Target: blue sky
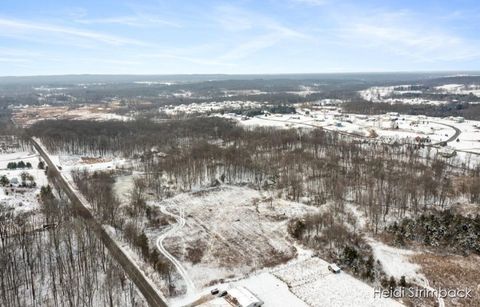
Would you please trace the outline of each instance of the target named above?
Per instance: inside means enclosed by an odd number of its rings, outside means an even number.
[[[334,72],[473,70],[480,70],[480,4],[477,0],[425,1],[384,1],[284,0],[194,1],[190,0],[107,1],[34,0],[1,0],[0,5],[0,75],[83,74],[112,74],[255,73],[311,73]]]

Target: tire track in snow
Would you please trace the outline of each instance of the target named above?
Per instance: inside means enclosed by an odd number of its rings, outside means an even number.
[[[168,230],[161,234],[157,239],[156,243],[157,247],[162,254],[173,264],[180,275],[185,282],[186,286],[186,295],[188,296],[194,294],[196,291],[194,284],[187,272],[181,263],[172,255],[167,251],[163,245],[164,239],[168,237],[170,234],[174,233],[184,227],[186,222],[184,216],[184,211],[180,209],[179,215],[174,214],[168,211],[167,210],[166,206],[162,205],[160,209],[162,213],[170,216],[176,219],[177,223]]]
[[[433,288],[429,285],[429,282],[427,278],[423,278],[424,280],[424,288],[428,289],[428,290],[433,292],[436,296],[437,297],[438,305],[440,307],[445,307],[445,304],[443,298],[441,298],[439,293]]]

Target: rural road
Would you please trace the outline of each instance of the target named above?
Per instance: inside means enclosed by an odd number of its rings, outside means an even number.
[[[157,246],[160,251],[167,259],[171,261],[185,282],[186,286],[186,296],[189,296],[195,293],[196,290],[193,282],[190,278],[187,272],[180,262],[172,255],[167,251],[163,245],[163,241],[171,234],[176,232],[185,226],[186,222],[184,216],[184,211],[181,209],[179,215],[173,214],[167,210],[166,206],[161,206],[160,208],[162,213],[170,216],[176,219],[177,223],[164,232],[158,237],[156,242]]]
[[[91,228],[109,251],[111,256],[120,264],[130,280],[132,280],[142,294],[149,305],[157,307],[168,307],[167,301],[162,294],[158,292],[153,284],[143,273],[133,261],[125,253],[110,236],[100,223],[94,217],[82,199],[59,170],[56,164],[53,163],[50,157],[39,141],[32,137],[32,142],[35,148],[46,162],[52,175],[56,177],[59,186],[66,194],[70,200],[74,210],[77,215],[83,218],[87,226]]]
[[[461,133],[461,130],[456,127],[451,125],[432,121],[432,123],[433,123],[449,127],[449,128],[454,129],[455,132],[453,136],[452,136],[448,139],[444,141],[440,142],[439,142],[433,145],[437,145],[444,142],[447,143],[451,142],[458,138],[458,137]]]

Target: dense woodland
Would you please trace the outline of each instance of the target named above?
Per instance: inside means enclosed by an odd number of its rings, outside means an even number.
[[[318,129],[290,130],[266,128],[244,129],[233,122],[218,118],[195,118],[184,120],[155,123],[138,122],[120,123],[99,123],[76,121],[47,121],[34,125],[29,132],[40,137],[50,150],[82,154],[122,155],[136,158],[144,175],[142,184],[160,199],[168,197],[179,191],[188,191],[195,187],[207,186],[220,183],[233,184],[247,184],[257,189],[272,191],[275,195],[321,208],[328,205],[328,209],[316,215],[290,221],[289,232],[296,239],[316,250],[325,258],[345,265],[353,274],[370,281],[378,280],[385,284],[385,277],[377,263],[373,263],[371,249],[357,232],[358,222],[349,214],[348,206],[354,206],[365,214],[368,228],[374,234],[383,234],[393,221],[448,208],[458,200],[467,199],[478,203],[480,199],[480,171],[478,167],[441,158],[431,153],[429,148],[419,148],[413,144],[394,146],[365,142]],[[130,217],[151,215],[138,199],[132,207]],[[80,187],[86,184],[102,188],[95,178],[84,174],[84,180],[75,180]],[[465,250],[476,250],[479,241],[464,240],[462,244],[471,244]],[[447,241],[469,236],[469,232],[465,230],[459,236],[442,238]],[[461,232],[467,220],[459,220],[457,229]],[[138,229],[133,237],[140,235]],[[114,220],[116,211],[111,211]]]
[[[157,285],[165,294],[172,295],[178,294],[178,289],[174,288],[173,277],[176,272],[170,261],[162,256],[157,250],[156,246],[150,246],[149,240],[144,231],[145,225],[158,227],[164,225],[169,225],[169,220],[161,221],[157,220],[158,214],[150,207],[146,206],[145,193],[145,182],[140,179],[136,180],[128,203],[121,203],[113,191],[113,185],[115,181],[114,173],[108,172],[95,172],[91,173],[84,169],[72,171],[73,180],[80,191],[91,205],[96,217],[103,224],[111,225],[121,237],[141,258],[143,262],[149,265],[156,276],[155,280]]]
[[[82,220],[72,216],[69,203],[61,198],[55,197],[50,185],[41,189],[41,213],[31,212],[13,215],[7,207],[0,207],[0,236],[1,240],[0,257],[0,306],[72,306],[145,306],[146,304],[138,293],[133,283],[128,280],[122,269],[112,258],[104,246]]]
[[[418,149],[414,144],[394,147],[382,144],[365,143],[320,130],[282,130],[266,128],[244,129],[232,122],[217,118],[197,118],[189,120],[171,121],[156,124],[143,122],[115,123],[110,122],[96,123],[77,121],[44,121],[32,127],[30,133],[40,137],[50,150],[81,154],[116,154],[140,158],[146,174],[147,183],[153,186],[160,186],[155,181],[164,181],[184,190],[188,190],[195,186],[208,184],[218,178],[228,183],[249,183],[259,188],[280,190],[283,196],[294,200],[307,199],[311,205],[321,205],[327,201],[333,201],[336,210],[342,211],[345,202],[351,202],[359,205],[369,218],[375,232],[389,214],[402,218],[407,214],[417,214],[433,208],[444,209],[462,196],[476,201],[480,192],[479,171],[451,161],[447,161],[430,153],[429,149]],[[166,185],[157,189],[159,194]],[[155,152],[161,152],[163,156],[159,157]],[[473,180],[462,180],[470,176]]]
[[[395,222],[387,228],[387,233],[392,234],[394,244],[403,246],[407,245],[411,242],[418,242],[427,246],[435,248],[443,252],[448,251],[465,255],[472,253],[480,254],[480,216],[472,217],[453,213],[449,210],[439,212],[435,211],[429,214],[422,214],[413,218],[404,218],[399,223]]]
[[[455,253],[479,253],[479,217],[466,217],[449,213],[448,208],[459,200],[480,204],[480,166],[436,156],[430,147],[420,148],[413,143],[396,146],[367,142],[318,129],[243,128],[232,121],[214,117],[193,117],[188,119],[152,121],[146,115],[144,119],[125,122],[110,122],[51,120],[38,122],[25,131],[25,136],[38,136],[51,152],[90,156],[120,156],[132,159],[134,169],[144,175],[135,182],[132,197],[123,205],[113,192],[114,173],[74,171],[72,177],[79,189],[92,206],[98,220],[115,228],[119,234],[164,283],[163,293],[175,295],[181,290],[174,288],[175,272],[169,262],[161,257],[144,232],[145,225],[158,228],[172,222],[146,203],[146,192],[161,200],[182,191],[222,184],[239,184],[270,192],[274,196],[304,203],[318,208],[320,213],[289,220],[288,226],[289,236],[313,249],[324,258],[344,266],[355,275],[371,282],[379,281],[385,286],[396,282],[387,279],[379,264],[374,262],[371,249],[358,232],[359,222],[351,212],[352,206],[364,215],[368,231],[391,238],[394,244],[405,246],[414,243]],[[7,208],[0,208],[1,270],[0,306],[92,306],[96,304],[114,306],[143,304],[134,287],[95,236],[79,219],[71,216],[68,202],[53,196],[52,189],[45,187],[41,194],[42,215],[28,214],[13,217]],[[296,110],[289,104],[336,97],[347,101],[343,106],[346,112],[369,114],[392,112],[438,116],[463,116],[470,119],[480,119],[480,106],[459,102],[438,106],[374,103],[361,100],[356,94],[357,90],[365,88],[366,83],[353,80],[346,82],[331,81],[325,88],[313,80],[229,81],[169,85],[143,86],[121,83],[80,88],[69,84],[68,94],[77,98],[79,103],[91,103],[120,96],[127,112],[133,106],[142,113],[153,111],[160,105],[223,100],[248,100],[269,101],[272,112],[291,113]],[[0,96],[0,132],[17,132],[10,120],[9,105],[38,104],[37,95],[30,90],[9,86],[10,96]],[[321,92],[303,97],[282,92],[295,90],[306,83]],[[223,90],[249,90],[253,88],[266,93],[225,97]],[[192,98],[172,97],[171,92],[193,90],[196,96]],[[263,110],[229,110],[246,115],[254,115]],[[187,256],[193,263],[198,260],[198,253]],[[129,104],[133,101],[149,101],[149,105]]]
[[[230,183],[248,182],[261,187],[266,184],[273,184],[284,191],[287,197],[297,200],[305,196],[311,199],[330,199],[340,201],[349,200],[373,209],[380,201],[383,215],[389,214],[391,209],[401,217],[408,211],[418,212],[434,206],[444,207],[461,195],[473,200],[478,199],[478,171],[427,153],[429,149],[419,149],[413,144],[393,147],[388,145],[362,142],[318,129],[304,130],[283,130],[267,128],[245,129],[228,120],[211,117],[156,123],[140,121],[126,122],[46,121],[33,125],[29,133],[41,138],[50,151],[78,154],[107,155],[114,154],[140,158],[151,174],[160,174],[184,189],[210,182],[220,176]],[[473,176],[473,180],[460,180],[463,176]],[[157,155],[158,151],[162,153],[161,159]]]

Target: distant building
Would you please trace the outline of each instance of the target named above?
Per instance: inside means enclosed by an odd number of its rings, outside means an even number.
[[[18,186],[19,182],[17,178],[15,177],[14,177],[10,179],[10,184],[13,186]]]

